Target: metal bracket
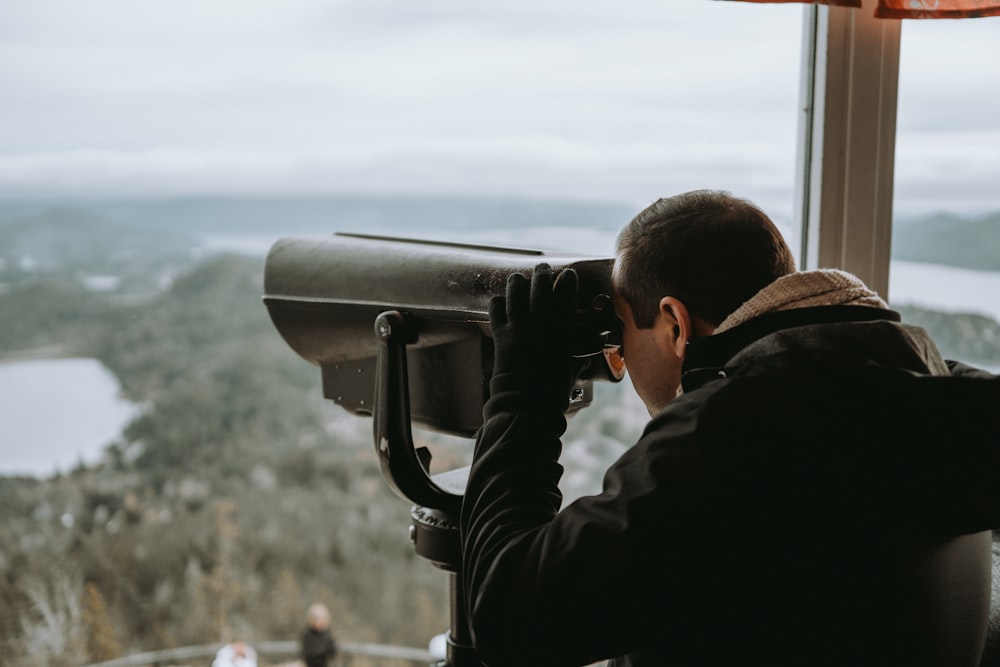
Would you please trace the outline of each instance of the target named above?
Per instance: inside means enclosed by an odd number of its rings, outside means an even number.
[[[419,506],[441,510],[457,518],[463,496],[443,490],[429,475],[426,461],[428,453],[423,447],[419,450],[415,447],[412,435],[406,346],[417,341],[418,333],[414,322],[398,311],[386,311],[377,316],[375,323],[375,334],[379,344],[377,353],[375,391],[373,410],[374,440],[383,475],[395,493]]]

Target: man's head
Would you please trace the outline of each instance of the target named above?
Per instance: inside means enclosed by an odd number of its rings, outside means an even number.
[[[767,284],[796,270],[793,256],[776,226],[762,210],[752,203],[721,191],[699,190],[656,201],[641,212],[619,233],[613,279],[616,312],[623,321],[625,358],[632,381],[651,413],[658,412],[677,392],[686,342],[697,335],[710,334],[725,318]]]

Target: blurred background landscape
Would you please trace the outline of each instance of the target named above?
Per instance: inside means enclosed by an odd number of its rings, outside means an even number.
[[[373,450],[370,420],[352,416],[322,398],[318,369],[296,356],[277,334],[261,301],[264,254],[282,236],[357,232],[610,255],[617,232],[640,209],[658,197],[700,187],[725,188],[763,205],[798,249],[794,194],[802,7],[709,1],[616,3],[518,0],[487,8],[448,0],[428,3],[303,0],[194,3],[48,0],[0,6],[0,316],[0,664],[27,667],[80,665],[162,648],[217,644],[236,636],[252,642],[296,639],[314,600],[330,606],[337,640],[423,647],[449,625],[447,575],[415,555],[407,537],[410,506],[388,490]],[[890,303],[908,320],[927,327],[948,357],[998,371],[1000,362],[1000,69],[964,65],[997,62],[996,21],[905,22],[902,43]],[[647,417],[625,382],[596,384],[594,404],[573,416],[565,441],[565,500],[599,490],[604,468],[637,439]],[[442,469],[468,462],[472,443],[418,431]]]

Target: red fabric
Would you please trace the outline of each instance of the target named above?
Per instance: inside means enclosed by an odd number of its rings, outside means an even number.
[[[875,11],[875,16],[879,18],[971,18],[1000,15],[1000,0],[880,0]]]
[[[879,0],[874,13],[876,18],[973,18],[991,16],[1000,16],[1000,0]],[[862,0],[740,0],[745,2],[770,3],[798,2],[812,4],[858,8],[862,7]]]
[[[809,4],[820,4],[825,5],[858,8],[862,7],[862,0],[742,0],[740,1],[751,2],[766,4],[779,3],[788,3],[797,2]]]

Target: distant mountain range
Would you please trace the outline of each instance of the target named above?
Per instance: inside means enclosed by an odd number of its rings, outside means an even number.
[[[534,200],[439,197],[357,197],[199,197],[160,199],[30,200],[0,200],[0,274],[27,255],[34,261],[85,263],[90,259],[108,262],[112,253],[152,257],[193,251],[207,235],[256,235],[277,237],[288,234],[324,234],[339,231],[421,237],[429,229],[439,233],[506,230],[516,239],[520,229],[565,229],[567,235],[587,231],[613,236],[636,211],[628,204]],[[893,258],[975,269],[1000,271],[1000,212],[966,218],[944,213],[898,221],[894,229]]]
[[[196,236],[175,229],[128,223],[89,208],[77,207],[55,207],[19,215],[8,221],[0,217],[0,251],[4,256],[24,258],[28,261],[44,265],[85,263],[98,256],[111,264],[122,258],[186,253],[198,242]]]
[[[995,271],[1000,271],[1000,211],[976,217],[962,217],[946,214],[938,214],[901,222],[894,227],[892,253],[894,258],[919,262],[926,262],[971,269]]]
[[[195,234],[270,233],[328,233],[336,231],[378,232],[408,228],[416,232],[423,228],[452,229],[491,226],[526,228],[541,226],[617,229],[636,212],[624,204],[535,200],[440,197],[360,197],[198,197],[163,199],[55,200],[0,200],[0,223],[57,209],[86,211],[109,220]]]

